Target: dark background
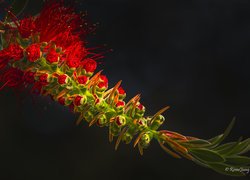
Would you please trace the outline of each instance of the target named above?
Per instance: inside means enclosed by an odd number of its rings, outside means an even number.
[[[249,52],[250,46],[250,2],[246,0],[195,0],[191,1],[141,0],[87,0],[78,2],[78,10],[87,10],[91,21],[100,23],[96,35],[89,38],[91,46],[107,44],[108,48],[114,49],[113,53],[108,53],[99,68],[109,77],[110,85],[114,85],[121,78],[128,95],[127,100],[138,93],[142,93],[142,102],[147,108],[147,114],[151,115],[166,105],[170,105],[171,109],[166,113],[166,123],[163,128],[179,132],[186,135],[209,138],[222,133],[233,117],[237,116],[237,122],[228,140],[236,140],[241,136],[247,139],[250,135],[249,127],[250,113],[250,57]],[[152,142],[151,146],[145,151],[145,155],[141,157],[137,149],[133,149],[132,145],[121,145],[118,151],[114,151],[114,144],[109,144],[107,129],[95,127],[88,128],[86,123],[77,128],[73,123],[77,117],[73,115],[65,108],[60,106],[46,98],[32,96],[26,93],[19,95],[7,89],[0,93],[0,179],[21,180],[58,180],[103,179],[117,180],[138,179],[182,179],[187,178],[208,180],[213,179],[225,179],[232,180],[237,178],[224,176],[204,168],[184,159],[178,160],[167,155],[156,142]],[[25,9],[26,14],[38,12],[43,1],[32,0]]]

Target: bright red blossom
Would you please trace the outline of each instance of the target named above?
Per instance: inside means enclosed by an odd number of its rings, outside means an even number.
[[[40,84],[44,86],[48,84],[48,74],[46,73],[44,74],[42,74],[39,78]]]
[[[28,18],[26,18],[19,21],[18,30],[20,34],[22,37],[23,38],[29,38],[31,36],[32,32],[35,32],[36,30],[36,28],[34,18],[30,17]]]
[[[123,101],[118,101],[118,104],[117,102],[116,107],[121,107],[125,106],[125,102]]]
[[[63,75],[59,75],[58,78],[58,83],[61,84],[66,84],[66,83],[68,76],[64,74]]]
[[[79,106],[83,103],[81,102],[83,97],[81,96],[76,96],[74,102],[74,104],[77,106]]]
[[[59,55],[54,48],[51,48],[47,54],[46,56],[46,60],[51,63],[53,63],[58,62],[59,58]]]
[[[80,62],[80,60],[75,58],[76,59],[71,59],[67,61],[67,65],[71,68],[77,68],[79,66]]]
[[[5,68],[11,58],[8,51],[6,50],[8,49],[4,49],[0,51],[0,69],[1,69]]]
[[[98,83],[98,87],[101,88],[107,88],[108,86],[108,80],[106,76],[105,75],[101,75],[100,77],[100,81],[102,81]]]
[[[125,95],[126,94],[125,90],[121,87],[118,88],[118,93],[121,95]]]
[[[79,84],[81,84],[85,85],[87,83],[88,79],[88,77],[84,75],[80,76],[78,76],[77,79]]]
[[[90,58],[88,58],[84,60],[81,64],[82,68],[86,70],[87,74],[89,72],[91,72],[91,73],[95,71],[97,67],[97,65],[96,61]]]
[[[23,77],[23,81],[26,83],[27,83],[31,84],[35,82],[34,77],[35,73],[30,71],[26,72],[25,72]]]
[[[140,103],[137,107],[138,109],[142,111],[143,109],[144,111],[144,106],[141,104]]]
[[[23,49],[17,44],[10,44],[8,48],[7,47],[8,54],[10,58],[15,60],[18,61],[16,60],[20,60],[24,57],[23,53]]]
[[[31,45],[26,48],[27,58],[29,61],[34,62],[40,58],[41,54],[40,48],[40,44],[33,44]]]
[[[23,81],[22,79],[23,73],[22,71],[16,68],[11,68],[7,70],[1,75],[0,80],[1,78],[1,80],[4,84],[0,89],[1,89],[6,86],[11,87],[20,87],[22,85]]]

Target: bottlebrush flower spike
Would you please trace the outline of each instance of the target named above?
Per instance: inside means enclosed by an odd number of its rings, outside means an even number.
[[[116,135],[118,137],[115,146],[116,150],[121,142],[130,143],[136,135],[134,146],[138,148],[141,155],[153,139],[156,139],[162,148],[170,155],[176,158],[183,157],[193,161],[198,164],[224,174],[235,176],[241,176],[245,175],[246,171],[227,171],[227,168],[238,168],[245,169],[250,162],[250,158],[240,155],[250,150],[250,138],[243,141],[240,139],[235,142],[221,144],[232,128],[235,120],[234,119],[224,133],[211,139],[207,140],[182,135],[178,133],[166,130],[158,130],[165,120],[163,114],[169,107],[165,107],[152,116],[144,117],[145,108],[140,102],[140,95],[137,95],[126,103],[124,100],[126,94],[125,90],[121,87],[121,81],[116,84],[113,88],[108,89],[108,78],[100,72],[93,74],[97,66],[95,58],[101,56],[90,51],[85,45],[85,36],[91,31],[89,27],[84,27],[85,20],[71,8],[65,7],[62,2],[55,1],[47,3],[38,16],[18,20],[15,15],[9,12],[12,22],[3,22],[0,27],[4,40],[3,48],[0,52],[0,81],[2,84],[1,89],[6,86],[10,87],[19,88],[30,87],[33,93],[50,96],[61,105],[67,106],[74,112],[80,114],[75,124],[79,125],[84,120],[91,125],[96,124],[101,127],[109,127],[109,140],[112,141]]]

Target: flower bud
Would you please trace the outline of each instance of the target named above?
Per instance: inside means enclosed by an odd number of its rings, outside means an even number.
[[[54,48],[51,48],[47,54],[46,57],[46,59],[48,62],[54,64],[52,63],[57,63],[59,60],[59,55]]]
[[[138,125],[140,130],[142,130],[146,128],[147,126],[147,119],[143,118],[139,119],[138,119],[137,123]]]
[[[98,83],[98,87],[100,90],[104,90],[108,88],[108,80],[106,76],[105,75],[101,75],[100,78],[100,82]]]
[[[31,62],[34,62],[40,58],[42,54],[40,50],[40,44],[33,44],[29,46],[26,48],[27,59]]]
[[[156,130],[162,125],[165,120],[164,116],[160,115],[155,118],[150,126],[152,130]]]
[[[120,115],[121,116],[117,116],[115,120],[116,124],[120,127],[125,125],[126,123],[126,118],[125,117]]]
[[[81,96],[79,95],[75,97],[74,102],[75,106],[79,106],[85,104],[86,100],[86,96]]]
[[[49,75],[46,73],[42,74],[39,78],[39,82],[42,84],[40,85],[46,86],[48,84],[49,80]]]
[[[84,75],[80,76],[79,77],[78,75],[77,80],[80,85],[86,85],[86,84],[88,81],[88,77]]]
[[[148,132],[144,134],[143,134],[139,142],[140,144],[143,148],[147,148],[149,146],[150,142],[151,141],[153,137],[152,133]]]
[[[119,101],[116,103],[116,107],[119,108],[123,108],[125,106],[125,102],[123,101]]]
[[[86,73],[92,75],[90,74],[94,74],[93,73],[96,69],[97,65],[96,61],[90,58],[88,58],[84,60],[83,61],[81,64],[82,68],[84,69]]]
[[[127,132],[123,135],[122,140],[127,144],[128,144],[132,141],[133,137],[130,133]]]
[[[124,89],[121,87],[120,87],[117,89],[118,93],[120,99],[124,99],[126,97],[126,93]]]
[[[59,75],[57,81],[58,79],[58,83],[62,85],[65,84],[69,83],[68,82],[68,78],[69,79],[67,75],[65,74],[61,75]]]
[[[108,120],[105,114],[102,115],[98,118],[97,125],[102,126],[106,125],[108,122]]]

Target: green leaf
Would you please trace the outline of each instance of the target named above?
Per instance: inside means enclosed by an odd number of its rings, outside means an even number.
[[[223,134],[221,134],[217,136],[208,140],[206,140],[212,144],[215,144],[221,137],[222,139]]]
[[[249,164],[250,164],[250,158],[245,156],[232,156],[230,157],[226,157],[226,163],[232,165],[245,166]]]
[[[238,154],[242,154],[248,152],[250,149],[250,138],[247,139],[241,142],[236,146],[233,148],[231,152],[229,152],[229,155]]]
[[[232,129],[235,123],[236,119],[235,117],[234,117],[224,132],[222,138],[219,139],[217,143],[220,143],[221,142],[228,136]]]
[[[192,140],[185,142],[181,143],[182,145],[190,147],[201,147],[212,144],[209,142],[209,141],[201,139],[196,139],[198,140]]]
[[[205,147],[210,147],[210,148],[218,146],[229,134],[233,127],[235,123],[236,118],[234,117],[226,129],[223,134],[217,136],[209,140],[208,141],[212,144],[207,146]]]
[[[232,150],[232,148],[234,148],[237,143],[238,142],[229,142],[231,143],[227,143],[217,147],[213,149],[215,151],[219,153],[219,154],[223,154],[227,153],[227,152]]]
[[[225,160],[221,155],[213,151],[206,149],[202,149],[203,148],[199,149],[191,149],[189,150],[191,154],[197,158],[198,159],[202,161],[209,162],[224,162]]]
[[[243,173],[245,172],[240,168],[238,167],[233,167],[226,165],[228,164],[220,163],[209,163],[210,168],[211,168],[215,171],[219,173],[231,176],[243,176],[247,174],[244,174],[248,172]]]
[[[193,159],[193,163],[194,162],[199,165],[206,168],[210,168],[208,164],[205,163],[200,161],[201,160],[195,159]]]
[[[231,142],[220,146],[212,150],[214,150],[218,152],[218,153],[224,156],[228,156],[226,155],[230,154],[231,151],[238,146],[242,139],[242,138],[241,136],[237,142]]]

